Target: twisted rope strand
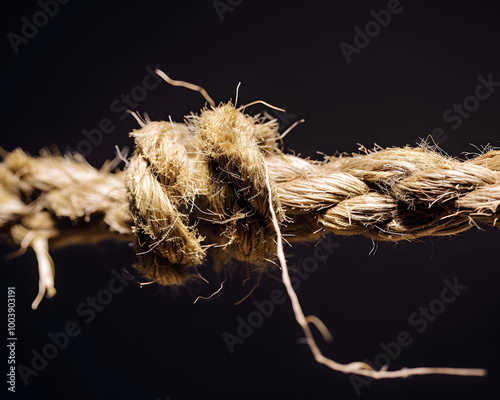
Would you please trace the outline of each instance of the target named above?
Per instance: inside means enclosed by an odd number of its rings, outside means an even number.
[[[137,147],[125,171],[111,172],[109,162],[99,170],[90,166],[81,156],[65,157],[42,152],[40,157],[30,157],[19,149],[4,154],[0,169],[0,232],[2,240],[23,250],[32,247],[39,262],[40,290],[32,308],[36,308],[44,293],[54,296],[53,267],[47,248],[114,238],[134,241],[138,257],[137,269],[147,278],[164,285],[180,285],[200,277],[196,269],[210,253],[216,262],[214,268],[219,269],[231,258],[251,263],[260,273],[268,268],[267,259],[279,259],[284,283],[292,302],[293,310],[316,360],[334,370],[379,378],[390,378],[421,374],[484,375],[484,370],[444,368],[415,368],[396,371],[375,371],[363,362],[340,364],[323,356],[315,342],[289,278],[282,242],[284,235],[291,241],[312,241],[326,234],[359,235],[386,241],[412,240],[425,236],[453,235],[483,223],[499,228],[500,200],[500,150],[491,150],[468,161],[459,161],[426,147],[377,149],[350,156],[329,157],[323,163],[283,153],[278,147],[278,122],[268,117],[246,115],[230,103],[189,115],[184,123],[141,121],[141,128],[131,132]]]

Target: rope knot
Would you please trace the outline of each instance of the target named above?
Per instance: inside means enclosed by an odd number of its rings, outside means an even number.
[[[275,185],[271,183],[270,192],[266,182],[267,167],[265,157],[275,150],[278,124],[273,120],[245,115],[229,103],[190,115],[184,124],[178,123],[144,121],[141,128],[131,133],[136,143],[136,148],[127,171],[130,209],[133,216],[136,237],[135,244],[139,259],[138,269],[151,279],[167,285],[183,284],[187,280],[195,277],[195,267],[201,264],[206,255],[202,242],[207,238],[221,248],[225,254],[217,260],[233,258],[263,266],[266,258],[273,257],[276,252],[275,233],[269,215],[269,195],[272,199],[271,206],[278,211],[279,222],[285,220]]]

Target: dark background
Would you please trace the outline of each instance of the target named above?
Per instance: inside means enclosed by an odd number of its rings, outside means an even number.
[[[102,118],[110,118],[116,128],[86,156],[95,167],[115,155],[114,145],[133,147],[127,133],[138,126],[131,116],[122,121],[109,104],[141,83],[147,68],[158,65],[173,77],[202,85],[217,102],[232,98],[240,81],[239,104],[261,99],[288,110],[290,120],[307,119],[286,137],[286,146],[306,156],[321,158],[315,151],[333,154],[337,151],[356,152],[359,142],[367,147],[412,145],[439,127],[447,135],[440,145],[449,155],[462,157],[488,144],[498,146],[500,93],[495,92],[455,130],[442,113],[474,92],[480,75],[500,81],[499,43],[500,31],[496,2],[402,1],[403,10],[348,64],[339,47],[341,42],[353,43],[354,29],[374,19],[369,12],[387,8],[387,1],[325,2],[244,0],[220,17],[211,1],[118,2],[70,1],[16,54],[6,37],[9,32],[20,33],[24,16],[30,19],[41,8],[35,1],[3,4],[2,91],[0,112],[2,116],[1,146],[9,151],[18,146],[33,154],[46,145],[75,149],[84,138],[81,130],[97,128]],[[51,252],[56,266],[57,296],[34,311],[29,307],[37,292],[36,260],[32,252],[11,261],[1,260],[4,286],[17,287],[17,363],[30,365],[32,348],[40,350],[49,340],[47,334],[59,332],[68,321],[77,321],[82,331],[26,388],[18,376],[16,399],[50,399],[339,398],[358,398],[349,377],[316,364],[306,346],[295,341],[303,335],[295,322],[289,301],[282,305],[231,355],[222,338],[224,331],[235,333],[238,315],[246,318],[255,308],[251,300],[264,301],[281,283],[267,277],[244,304],[233,306],[252,286],[242,286],[244,274],[234,274],[215,301],[192,303],[197,295],[208,295],[219,287],[217,280],[197,290],[176,290],[131,284],[87,325],[75,312],[80,303],[108,285],[112,270],[133,269],[134,253],[126,244],[105,243]],[[364,237],[333,237],[340,246],[297,291],[306,313],[318,315],[333,332],[334,342],[328,345],[317,335],[322,352],[338,361],[373,360],[381,351],[379,344],[393,341],[402,330],[410,331],[414,340],[389,367],[446,366],[487,368],[487,378],[428,376],[375,382],[362,389],[361,398],[496,399],[500,374],[498,267],[498,231],[485,227],[447,238],[426,238],[416,243],[379,244],[375,254],[369,254],[373,243]],[[161,83],[135,109],[157,119],[182,120],[182,116],[205,105],[200,94]],[[440,296],[446,278],[468,287],[422,334],[408,324],[410,315]],[[313,244],[288,249],[290,266],[313,254]],[[249,112],[264,111],[263,106],[254,106]],[[2,245],[3,256],[13,250]]]

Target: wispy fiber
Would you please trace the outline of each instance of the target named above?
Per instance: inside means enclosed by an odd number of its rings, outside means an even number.
[[[19,149],[4,154],[0,169],[0,229],[2,240],[26,250],[36,237],[49,241],[50,247],[115,238],[135,241],[139,260],[137,267],[149,279],[165,285],[185,283],[189,279],[199,278],[193,267],[203,262],[207,253],[216,253],[219,267],[232,257],[265,269],[265,259],[276,259],[275,233],[269,218],[264,162],[270,173],[273,206],[277,211],[283,236],[289,241],[311,241],[331,232],[340,235],[362,235],[385,241],[412,240],[425,236],[453,235],[482,223],[498,227],[500,212],[500,151],[492,150],[466,161],[455,159],[425,147],[412,147],[365,150],[359,154],[330,157],[321,163],[281,152],[276,139],[279,135],[277,121],[266,117],[246,115],[229,103],[188,116],[185,123],[144,121],[141,128],[131,132],[136,142],[136,149],[126,171],[110,171],[108,162],[100,170],[91,166],[80,156],[64,157],[43,151],[39,157],[31,157]]]
[[[289,241],[312,241],[330,232],[341,235],[361,235],[384,241],[412,240],[425,236],[454,235],[480,223],[500,227],[500,151],[492,150],[467,161],[457,160],[426,147],[377,149],[347,156],[328,157],[323,163],[283,153],[278,146],[279,134],[277,121],[268,117],[249,116],[229,103],[201,110],[199,115],[192,114],[182,123],[138,119],[142,127],[132,132],[137,147],[125,171],[111,171],[108,163],[98,170],[89,165],[81,156],[65,157],[44,152],[38,157],[29,156],[19,149],[5,155],[0,167],[0,231],[3,240],[24,250],[30,247],[35,251],[39,262],[40,292],[32,307],[37,307],[46,290],[49,297],[54,295],[53,264],[48,251],[50,247],[114,238],[134,241],[138,259],[136,267],[148,279],[164,285],[181,285],[192,279],[200,279],[196,268],[211,253],[219,270],[230,257],[249,263],[261,272],[268,268],[268,259],[279,259],[285,285],[291,299],[296,318],[317,361],[335,370],[377,378],[398,377],[420,374],[484,375],[484,370],[441,368],[418,368],[395,371],[374,371],[365,363],[340,364],[323,356],[315,342],[308,325],[313,319],[304,315],[290,281],[282,244],[282,236]]]

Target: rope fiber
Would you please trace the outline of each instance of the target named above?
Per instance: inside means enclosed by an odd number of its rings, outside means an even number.
[[[374,371],[364,363],[339,364],[323,356],[313,339],[305,316],[289,281],[281,238],[289,242],[314,241],[329,233],[340,235],[360,235],[383,241],[415,240],[421,237],[457,234],[481,223],[499,228],[500,205],[500,151],[492,149],[465,161],[453,158],[427,146],[367,150],[362,146],[359,154],[331,156],[320,162],[285,153],[279,148],[280,137],[278,121],[266,115],[249,116],[229,102],[187,115],[183,123],[136,118],[142,127],[131,132],[137,146],[124,171],[112,170],[115,162],[106,162],[99,170],[89,165],[81,155],[52,154],[45,150],[35,158],[18,149],[3,153],[0,165],[0,237],[2,241],[19,248],[22,253],[29,247],[35,251],[39,265],[40,291],[32,306],[36,309],[45,292],[49,298],[54,295],[54,267],[48,249],[80,243],[88,243],[112,238],[134,242],[138,260],[136,267],[147,279],[163,285],[182,285],[201,278],[196,269],[210,254],[218,271],[232,258],[251,264],[258,271],[262,272],[271,267],[268,260],[279,260],[285,283],[298,321],[317,360],[335,370],[378,378],[407,376],[414,374],[441,373],[461,375],[484,375],[484,370],[440,368],[422,368],[397,371]]]

